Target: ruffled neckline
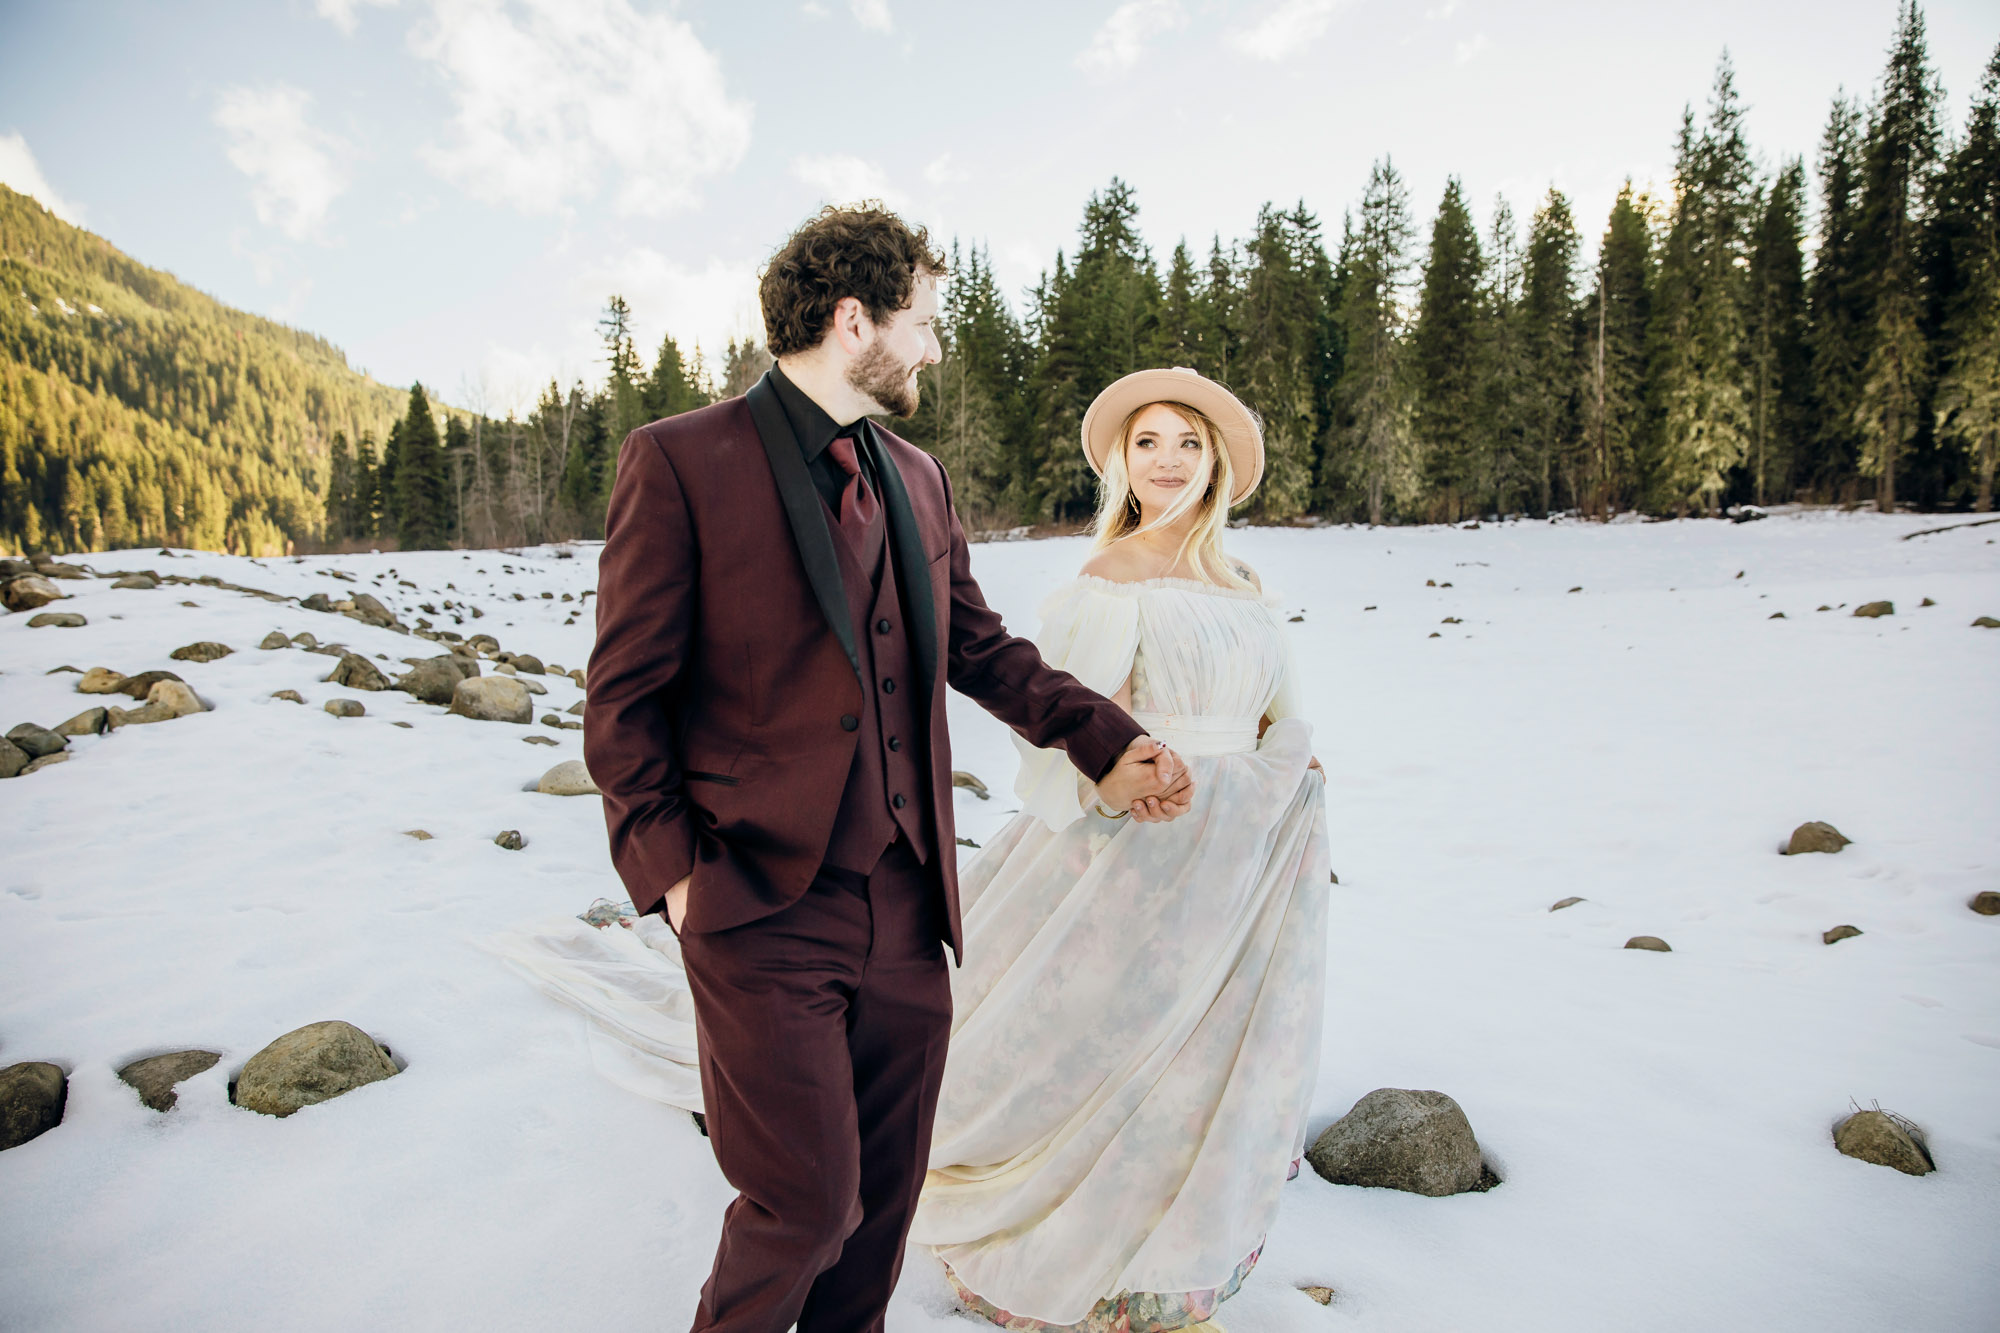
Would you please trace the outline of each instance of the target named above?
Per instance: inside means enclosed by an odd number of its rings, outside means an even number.
[[[1132,581],[1119,581],[1081,573],[1075,580],[1075,586],[1094,589],[1119,595],[1134,596],[1148,590],[1172,590],[1275,605],[1275,598],[1254,589],[1232,589],[1194,579],[1164,576]]]

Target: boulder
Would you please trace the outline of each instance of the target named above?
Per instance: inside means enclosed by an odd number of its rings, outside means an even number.
[[[142,1102],[151,1109],[161,1112],[170,1111],[177,1104],[176,1084],[206,1071],[219,1061],[220,1053],[202,1050],[185,1050],[135,1060],[118,1071],[118,1077],[137,1091]]]
[[[358,654],[349,652],[343,653],[331,674],[323,680],[328,683],[364,691],[381,691],[390,688],[390,682],[372,662]]]
[[[517,671],[537,675],[546,675],[546,669],[541,660],[532,655],[524,654],[518,654],[512,657],[510,664]]]
[[[36,573],[52,579],[71,580],[84,580],[93,577],[90,571],[78,565],[39,558],[35,558]]]
[[[52,627],[83,627],[87,625],[87,619],[81,614],[69,612],[50,612],[44,611],[33,616],[28,623],[29,628]]]
[[[10,741],[0,737],[0,779],[12,778],[21,774],[32,761],[32,757]]]
[[[288,648],[292,646],[292,641],[281,631],[274,630],[267,634],[258,646],[262,650],[275,650]]]
[[[331,600],[325,592],[316,592],[303,599],[300,604],[303,609],[330,614],[335,610]]]
[[[512,677],[518,673],[510,661],[502,661],[496,663],[495,669],[496,673],[504,674]]]
[[[1381,1088],[1361,1097],[1348,1114],[1322,1132],[1306,1155],[1316,1172],[1330,1183],[1396,1189],[1436,1197],[1491,1188],[1478,1144],[1462,1108],[1448,1095],[1434,1091]]]
[[[155,590],[158,586],[158,581],[148,574],[134,573],[119,578],[111,585],[115,589],[140,590]]]
[[[15,557],[0,557],[0,582],[36,572],[32,561]]]
[[[472,636],[465,641],[466,646],[476,651],[497,652],[499,648],[499,642],[493,635],[481,633]]]
[[[458,681],[477,677],[479,673],[476,660],[454,654],[447,654],[417,661],[409,672],[397,679],[395,687],[427,703],[444,706],[451,704]]]
[[[67,1097],[67,1077],[59,1066],[44,1062],[22,1062],[0,1069],[0,1150],[11,1149],[32,1140],[61,1122]]]
[[[13,578],[0,585],[0,602],[10,612],[34,610],[64,596],[49,579],[38,574],[30,574]]]
[[[1864,618],[1879,618],[1883,616],[1894,614],[1894,607],[1891,601],[1884,600],[1871,602],[1860,605],[1851,613],[1853,617]]]
[[[1570,907],[1585,901],[1582,897],[1570,896],[1553,903],[1548,910],[1552,912]]]
[[[6,733],[6,738],[33,759],[58,752],[66,748],[68,742],[63,735],[33,723],[20,723]]]
[[[1823,932],[1822,937],[1824,944],[1831,945],[1843,940],[1860,936],[1864,933],[1858,928],[1850,924],[1842,924]]]
[[[494,840],[495,844],[503,849],[516,851],[525,849],[526,841],[521,833],[517,830],[507,830],[497,835]]]
[[[536,791],[542,794],[562,796],[601,795],[601,791],[592,780],[582,760],[568,760],[554,766],[543,775],[536,785]]]
[[[153,686],[162,680],[179,681],[183,680],[176,673],[166,670],[153,670],[129,677],[119,683],[115,692],[126,694],[135,699],[143,700],[147,699]]]
[[[288,701],[301,705],[305,702],[303,698],[297,691],[289,689],[282,689],[271,693],[270,698]]]
[[[43,756],[32,760],[21,772],[22,776],[32,774],[48,767],[67,762],[73,757],[72,752],[62,751]]]
[[[174,650],[169,656],[173,660],[207,663],[231,654],[232,649],[222,643],[211,641],[198,641]]]
[[[319,647],[318,641],[315,636],[308,632],[301,632],[291,636],[291,645],[310,650]]]
[[[127,678],[121,673],[102,667],[94,667],[83,674],[76,687],[79,692],[90,694],[109,694],[121,692],[123,685]]]
[[[573,668],[567,674],[579,688],[587,688],[587,677],[584,668]]]
[[[1864,1110],[1851,1115],[1834,1129],[1834,1142],[1842,1154],[1872,1163],[1891,1167],[1910,1175],[1925,1175],[1936,1168],[1921,1135],[1909,1122],[1891,1113],[1875,1110]]]
[[[524,742],[548,746],[554,746],[559,743],[553,738],[542,734],[531,734],[521,738]]]
[[[532,721],[533,713],[529,692],[518,679],[510,676],[496,675],[463,679],[454,687],[449,708],[451,713],[477,720],[505,722],[526,725]]]
[[[106,707],[96,706],[85,710],[59,724],[54,730],[60,736],[69,737],[100,734],[107,728],[108,718]]]
[[[1781,851],[1784,855],[1794,855],[1807,853],[1837,853],[1852,841],[1832,825],[1819,821],[1810,821],[1797,827],[1793,832],[1787,844]]]
[[[1642,935],[1630,938],[1623,947],[1629,950],[1639,950],[1663,952],[1672,952],[1670,946],[1663,940],[1656,936]]]
[[[283,1035],[252,1056],[239,1075],[234,1092],[235,1103],[251,1110],[281,1118],[307,1106],[328,1100],[362,1086],[394,1076],[398,1071],[384,1048],[355,1026],[338,1020],[310,1024]]]
[[[569,707],[566,711],[570,715],[580,717],[584,715],[586,710],[584,701],[580,700]]]
[[[1983,615],[1978,617],[1971,623],[1971,627],[1988,628],[2000,628],[2000,619],[1991,616]]]
[[[347,613],[354,618],[378,627],[388,628],[398,624],[397,618],[377,599],[366,593],[355,593],[352,599],[353,609]]]
[[[1988,890],[1979,892],[1968,903],[1969,909],[1978,914],[1991,916],[2000,915],[2000,892]]]
[[[336,717],[357,717],[365,715],[365,707],[360,701],[344,698],[336,698],[327,701],[323,710]]]
[[[530,695],[543,696],[547,694],[547,687],[537,680],[530,678],[515,677]]]
[[[142,707],[130,710],[112,708],[107,710],[107,729],[115,729],[126,725],[156,723],[205,711],[205,705],[185,683],[177,680],[155,681]]]

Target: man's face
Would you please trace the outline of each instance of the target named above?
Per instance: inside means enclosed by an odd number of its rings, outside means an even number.
[[[934,327],[938,306],[935,274],[919,273],[913,287],[911,303],[879,325],[863,319],[875,337],[848,366],[846,377],[849,386],[873,401],[882,411],[904,418],[914,415],[919,403],[919,375],[924,367],[941,361],[941,351]]]

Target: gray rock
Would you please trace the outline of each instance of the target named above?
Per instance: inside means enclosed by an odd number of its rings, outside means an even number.
[[[1480,1148],[1464,1112],[1450,1096],[1434,1091],[1382,1088],[1368,1093],[1339,1121],[1325,1129],[1306,1155],[1317,1174],[1331,1183],[1395,1189],[1437,1197],[1489,1188],[1491,1183],[1483,1165]]]
[[[97,706],[85,710],[59,724],[54,730],[59,735],[67,737],[102,734],[108,724],[107,708]]]
[[[13,578],[0,585],[0,601],[10,613],[33,610],[64,597],[49,579],[39,574],[30,574]]]
[[[2000,915],[2000,892],[1988,890],[1980,892],[1967,904],[1971,911],[1982,915]]]
[[[451,704],[458,681],[477,677],[479,673],[476,660],[454,654],[448,654],[417,661],[410,671],[396,680],[395,687],[427,703],[447,706]]]
[[[364,691],[381,691],[390,688],[390,683],[380,670],[368,659],[352,652],[343,653],[331,674],[323,680],[328,683]]]
[[[326,613],[333,613],[334,608],[331,600],[325,592],[316,592],[303,599],[300,604],[303,609]]]
[[[233,650],[221,643],[212,641],[198,641],[174,650],[169,656],[173,660],[200,662],[204,663],[214,661],[231,654]]]
[[[21,723],[6,732],[6,738],[32,758],[38,758],[64,750],[67,746],[66,737],[54,731],[32,723]]]
[[[281,631],[274,630],[267,634],[258,646],[262,650],[277,650],[292,647],[292,641]]]
[[[82,670],[71,665],[60,665],[46,671],[44,675],[51,675],[67,673],[81,675],[85,674]]]
[[[123,674],[103,667],[94,667],[83,674],[76,687],[78,692],[97,695],[119,693],[127,679]]]
[[[558,744],[555,738],[541,734],[532,734],[521,738],[524,742],[548,746],[554,746]]]
[[[290,643],[295,646],[310,650],[319,647],[318,641],[315,636],[308,632],[301,632],[291,636]]]
[[[183,680],[176,673],[166,670],[153,670],[126,678],[118,684],[115,692],[125,694],[135,699],[143,700],[147,699],[153,686],[161,680],[178,681]]]
[[[1623,947],[1629,950],[1638,950],[1664,952],[1672,952],[1670,946],[1663,940],[1655,936],[1641,935],[1630,938]]]
[[[1858,937],[1864,933],[1858,928],[1850,924],[1843,924],[1825,931],[1822,936],[1824,944],[1831,945],[1846,939]]]
[[[141,573],[134,573],[119,578],[111,585],[115,589],[138,590],[155,590],[158,586],[158,581],[149,575]]]
[[[1832,825],[1819,821],[1810,821],[1796,827],[1781,854],[1792,855],[1808,853],[1837,853],[1852,841]]]
[[[31,762],[31,756],[10,741],[0,737],[0,779],[12,778],[21,774]]]
[[[43,1062],[22,1062],[0,1069],[0,1151],[20,1146],[59,1124],[62,1120],[67,1094],[67,1078],[59,1066]]]
[[[159,1112],[169,1112],[177,1103],[176,1084],[210,1069],[220,1060],[220,1053],[201,1050],[186,1050],[144,1058],[133,1062],[118,1070],[118,1077],[136,1090],[145,1105]]]
[[[270,697],[274,699],[284,700],[303,705],[305,701],[297,691],[289,689],[282,689],[272,693]]]
[[[499,642],[493,635],[481,633],[472,636],[465,641],[467,647],[475,651],[497,652],[499,648]]]
[[[282,1117],[374,1082],[390,1078],[398,1072],[385,1049],[354,1025],[336,1020],[310,1024],[281,1036],[250,1058],[238,1078],[233,1098],[239,1106],[262,1113]]]
[[[33,562],[29,560],[15,557],[0,557],[0,581],[10,580],[17,577],[33,573],[35,569]]]
[[[1333,1288],[1321,1285],[1308,1285],[1298,1288],[1311,1299],[1322,1306],[1329,1306],[1333,1301],[1337,1293]]]
[[[74,580],[82,580],[94,577],[86,568],[75,564],[36,559],[36,572],[51,579]]]
[[[377,599],[366,593],[356,593],[353,597],[353,611],[349,613],[355,618],[377,627],[388,628],[398,624],[397,618]]]
[[[145,724],[169,720],[205,711],[205,705],[186,683],[175,680],[156,680],[147,693],[143,706],[133,710],[111,709],[107,710],[107,726],[112,729],[131,724]]]
[[[327,701],[323,708],[326,712],[337,717],[359,717],[365,715],[365,707],[360,701],[344,698],[336,698]]]
[[[584,715],[586,710],[584,701],[580,700],[564,711],[571,715],[580,717]]]
[[[545,696],[548,688],[536,679],[522,677],[516,677],[529,694],[537,696]]]
[[[32,774],[48,767],[67,762],[73,757],[72,753],[64,751],[43,756],[33,760],[20,772],[22,776]]]
[[[1570,896],[1553,903],[1548,910],[1552,912],[1578,904],[1586,900],[1580,897]]]
[[[29,628],[52,627],[83,627],[87,625],[87,620],[83,615],[71,612],[51,612],[45,611],[34,615],[28,622]]]
[[[1865,1110],[1849,1116],[1834,1131],[1835,1145],[1842,1154],[1872,1163],[1891,1167],[1910,1175],[1925,1175],[1936,1168],[1922,1137],[1907,1120],[1879,1110]]]
[[[570,679],[580,688],[587,688],[587,677],[584,668],[573,668],[567,673]]]
[[[953,771],[952,776],[952,784],[955,789],[965,789],[972,792],[980,801],[990,799],[990,792],[981,779],[967,771]]]
[[[519,679],[509,676],[495,675],[468,678],[459,682],[454,688],[449,709],[451,713],[478,720],[505,722],[526,725],[532,721],[533,713],[529,692]]]
[[[2000,619],[1991,616],[1981,615],[1971,622],[1971,627],[1988,628],[2000,628]]]
[[[503,849],[516,851],[523,850],[526,845],[526,840],[518,830],[507,830],[497,835],[494,840],[495,844]]]
[[[546,669],[543,663],[533,655],[525,654],[517,654],[510,659],[510,663],[516,671],[537,675],[546,675]]]
[[[591,779],[586,767],[581,760],[568,760],[554,766],[543,775],[536,785],[536,791],[542,794],[562,796],[601,795],[601,791]]]
[[[1891,601],[1883,600],[1858,605],[1851,616],[1863,618],[1876,618],[1894,614],[1894,607]]]

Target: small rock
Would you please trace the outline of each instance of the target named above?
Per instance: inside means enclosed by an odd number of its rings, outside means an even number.
[[[288,648],[292,646],[292,641],[283,632],[274,630],[266,635],[259,645],[260,650],[275,650]]]
[[[0,601],[10,613],[33,610],[64,597],[49,579],[39,574],[31,574],[13,578],[0,585]]]
[[[395,687],[427,703],[438,705],[450,705],[459,681],[477,677],[479,673],[476,660],[455,654],[447,654],[417,661],[410,671],[396,680]]]
[[[33,723],[21,723],[6,733],[6,738],[32,758],[39,758],[62,751],[67,747],[67,741],[63,735]]]
[[[563,728],[564,722],[560,715],[553,713],[543,715],[540,719],[541,725],[559,729]]]
[[[1968,906],[1975,913],[1989,916],[2000,915],[2000,892],[1988,890],[1979,892],[1969,901]]]
[[[546,668],[539,658],[526,654],[517,654],[511,660],[511,664],[517,672],[522,672],[537,675],[546,674]]]
[[[62,1120],[67,1094],[67,1077],[59,1066],[44,1062],[22,1062],[0,1069],[0,1151],[20,1146],[59,1124]]]
[[[1823,944],[1830,945],[1843,940],[1860,936],[1864,933],[1859,928],[1844,923],[1822,933]]]
[[[183,679],[172,671],[162,670],[154,670],[125,678],[118,683],[114,692],[126,694],[135,699],[144,700],[148,697],[153,686],[161,680],[181,681]]]
[[[1920,601],[1920,608],[1935,606],[1937,603],[1931,598],[1927,596]]]
[[[337,717],[359,717],[365,715],[365,707],[360,701],[344,698],[335,698],[327,701],[323,708],[326,712]]]
[[[82,669],[69,665],[60,665],[46,671],[44,675],[52,675],[65,673],[83,675]]]
[[[1317,1303],[1323,1306],[1330,1305],[1336,1294],[1334,1289],[1325,1286],[1309,1285],[1299,1289]]]
[[[1893,602],[1885,600],[1866,603],[1859,606],[1851,613],[1853,617],[1864,618],[1876,618],[1894,614]]]
[[[170,1111],[177,1104],[176,1084],[208,1070],[221,1059],[219,1053],[201,1050],[185,1050],[137,1060],[118,1070],[118,1077],[139,1092],[141,1102],[160,1113]]]
[[[952,784],[955,789],[965,789],[971,792],[980,800],[990,799],[990,792],[982,780],[969,772],[955,770],[952,774]]]
[[[1464,1112],[1450,1096],[1435,1091],[1382,1088],[1361,1097],[1347,1115],[1323,1131],[1306,1155],[1316,1172],[1331,1183],[1397,1189],[1437,1198],[1491,1187],[1478,1144]]]
[[[36,563],[37,572],[52,579],[73,580],[84,580],[92,577],[89,571],[78,565],[37,558]]]
[[[1835,1145],[1842,1154],[1872,1163],[1892,1167],[1907,1174],[1921,1176],[1936,1169],[1926,1146],[1905,1120],[1879,1110],[1864,1110],[1850,1116],[1834,1130]]]
[[[494,840],[495,844],[503,849],[515,851],[523,850],[527,842],[518,830],[507,830],[497,835]]]
[[[587,688],[587,676],[584,668],[573,668],[567,673],[570,679],[580,688]]]
[[[1568,589],[1568,593],[1578,593],[1583,591],[1583,587],[1580,585]]]
[[[32,757],[8,740],[0,737],[0,779],[12,778],[21,774],[32,761]]]
[[[87,619],[81,614],[69,612],[45,612],[34,615],[28,622],[28,628],[53,627],[83,627],[87,625]]]
[[[413,729],[413,724],[407,721],[397,720],[393,720],[390,725],[402,729]]]
[[[1816,612],[1827,612],[1833,609],[1830,605],[1823,604],[1815,608]]]
[[[383,1047],[359,1029],[340,1020],[310,1024],[279,1037],[250,1058],[237,1080],[235,1103],[253,1111],[281,1117],[365,1085],[394,1076],[398,1071]]]
[[[319,646],[315,636],[308,632],[301,632],[291,636],[290,644],[310,650]]]
[[[390,688],[390,682],[372,662],[358,654],[348,652],[342,654],[335,668],[324,682],[364,691],[381,691]]]
[[[334,608],[331,600],[325,592],[316,592],[303,599],[300,604],[303,609],[326,613],[333,613]]]
[[[975,849],[979,849],[981,845],[972,839],[961,836],[955,838],[956,845]]]
[[[581,760],[569,760],[558,764],[547,771],[537,783],[536,789],[538,793],[562,796],[601,795],[601,791],[591,779],[586,767]]]
[[[289,689],[282,689],[271,693],[270,698],[284,700],[304,705],[305,700],[297,691]]]
[[[495,672],[511,676],[517,675],[517,672],[510,661],[501,661],[496,664],[495,668]]]
[[[352,599],[353,608],[348,614],[364,622],[378,627],[389,628],[398,624],[396,617],[377,599],[366,593],[356,593]]]
[[[1781,611],[1774,613],[1767,618],[1772,620],[1788,618],[1784,612]]]
[[[1837,853],[1851,842],[1836,827],[1821,821],[1809,821],[1795,829],[1781,854],[1790,855],[1809,853]]]
[[[103,734],[108,722],[107,710],[101,706],[87,709],[59,724],[54,730],[58,735],[66,737]]]
[[[404,835],[418,841],[432,840],[434,835],[426,830],[420,829],[412,829],[404,831]]]
[[[521,738],[524,742],[548,746],[555,746],[559,743],[555,738],[538,733],[525,736]]]
[[[1978,617],[1971,623],[1971,627],[1988,628],[2000,628],[2000,619],[1990,616],[1983,615]]]
[[[140,590],[155,590],[158,586],[157,580],[147,574],[137,573],[121,577],[112,584],[113,589]]]
[[[32,774],[48,767],[67,762],[73,757],[72,753],[65,751],[51,754],[32,760],[26,767],[21,770],[21,776]]]
[[[199,641],[179,648],[170,653],[170,659],[205,663],[214,661],[231,654],[232,650],[224,644],[211,641]]]
[[[585,701],[579,700],[566,710],[569,715],[582,717],[585,713]]]
[[[1631,937],[1623,947],[1627,949],[1666,952],[1672,951],[1669,945],[1659,937],[1647,935]]]
[[[1582,897],[1570,896],[1562,899],[1551,905],[1548,911],[1552,912],[1572,906],[1585,901]]]
[[[129,724],[145,724],[169,720],[205,711],[205,705],[183,681],[173,680],[155,680],[147,693],[145,703],[139,708],[131,710],[109,709],[107,715],[107,726],[112,729]]]
[[[532,721],[533,712],[528,689],[517,679],[511,676],[496,675],[463,679],[454,688],[449,709],[451,713],[477,720],[505,722],[525,725]]]
[[[547,687],[537,680],[530,678],[515,677],[528,693],[535,696],[545,696],[547,692]]]

